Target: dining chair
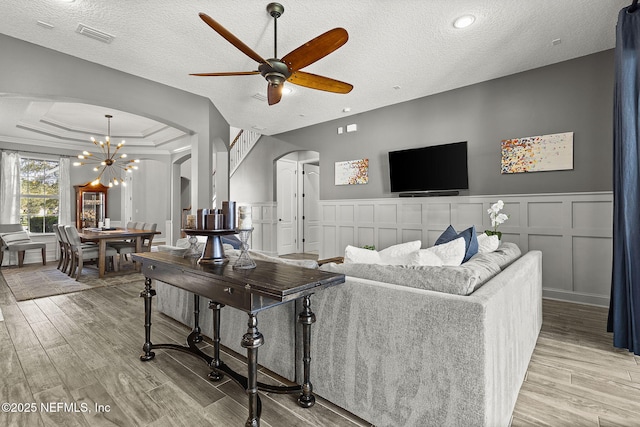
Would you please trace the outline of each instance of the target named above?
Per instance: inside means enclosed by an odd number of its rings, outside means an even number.
[[[82,242],[75,226],[65,226],[64,230],[65,230],[68,241],[71,247],[72,265],[69,276],[76,278],[76,281],[79,281],[84,265],[85,260],[90,260],[97,261],[99,257],[99,248],[97,244],[85,243]],[[115,258],[117,254],[116,250],[107,246],[106,249],[105,258],[111,258],[111,264],[116,272],[118,268]]]
[[[133,244],[135,247],[135,239],[122,239],[124,240],[108,241],[107,245],[116,249],[117,251],[119,246],[125,246]],[[141,229],[143,225],[142,222],[130,221],[126,224],[126,230]],[[120,254],[117,261],[120,266]],[[125,258],[126,260],[126,253]]]
[[[66,249],[64,245],[63,241],[60,235],[60,231],[57,224],[53,224],[52,227],[56,238],[56,242],[59,250],[58,257],[58,261],[57,270],[61,270],[66,258]]]
[[[58,233],[61,240],[64,251],[64,260],[62,266],[61,271],[70,275],[70,269],[72,266],[74,258],[73,259],[71,248],[65,229],[65,225],[57,225]]]
[[[61,271],[67,273],[70,277],[75,270],[76,265],[71,244],[68,237],[65,227],[65,225],[57,225],[58,231],[64,250],[64,260]],[[85,248],[98,247],[96,242],[82,242],[82,246]]]
[[[110,242],[107,244],[118,252],[118,262],[120,266],[122,256],[127,260],[127,254],[136,253],[136,247],[135,238],[131,241],[122,241]],[[142,239],[141,248],[141,252],[150,252],[154,234],[151,235]],[[157,227],[157,223],[138,223],[135,228],[155,232]]]

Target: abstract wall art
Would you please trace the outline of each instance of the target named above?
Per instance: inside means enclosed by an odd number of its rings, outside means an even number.
[[[368,177],[369,159],[360,159],[358,160],[353,160],[337,162],[335,164],[335,185],[343,185],[364,184],[368,184]]]
[[[501,140],[501,173],[506,174],[530,172],[547,171],[569,170],[573,169],[573,132],[562,133],[538,136],[520,138]]]

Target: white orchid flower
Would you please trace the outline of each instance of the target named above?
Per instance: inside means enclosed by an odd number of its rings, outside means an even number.
[[[500,212],[504,207],[504,203],[502,200],[498,200],[497,202],[492,205],[490,209],[487,210],[490,218],[492,227],[494,228],[494,232],[497,232],[498,225],[504,223],[509,217],[505,214]]]
[[[508,218],[507,214],[501,213],[499,214],[498,214],[495,220],[498,224],[501,224],[505,222]]]

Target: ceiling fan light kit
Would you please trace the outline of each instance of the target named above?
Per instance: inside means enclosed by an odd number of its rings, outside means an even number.
[[[306,43],[279,59],[277,52],[277,20],[284,12],[284,7],[278,3],[269,3],[266,10],[274,20],[274,58],[264,59],[208,15],[204,13],[199,14],[201,19],[230,43],[259,64],[258,70],[237,72],[199,73],[190,74],[196,76],[234,76],[260,74],[267,80],[267,99],[270,106],[281,101],[284,83],[289,82],[300,86],[323,91],[346,94],[352,90],[353,86],[348,83],[302,71],[301,69],[321,59],[344,45],[348,39],[348,32],[342,28],[335,28],[326,32]]]

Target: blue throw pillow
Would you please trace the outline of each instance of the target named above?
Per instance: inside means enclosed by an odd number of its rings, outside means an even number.
[[[467,261],[478,252],[478,246],[477,234],[474,225],[460,233],[457,233],[455,229],[450,225],[441,235],[436,241],[435,245],[447,243],[455,239],[460,237],[464,238],[466,251],[463,263]]]

